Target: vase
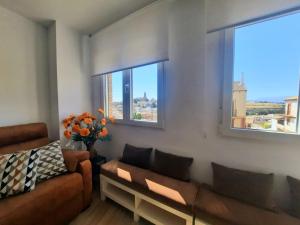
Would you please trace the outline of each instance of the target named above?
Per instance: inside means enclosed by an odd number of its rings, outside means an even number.
[[[94,147],[94,143],[85,143],[87,151],[91,152],[90,153],[90,157],[91,159],[97,156],[97,153]]]

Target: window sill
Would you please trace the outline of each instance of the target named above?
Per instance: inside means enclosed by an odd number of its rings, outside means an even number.
[[[222,135],[225,136],[233,137],[237,138],[241,138],[264,141],[277,141],[281,142],[298,141],[299,141],[300,144],[300,135],[296,133],[284,133],[276,132],[278,133],[268,131],[256,130],[245,129],[233,128],[228,128],[221,124],[220,126],[219,124],[219,129]]]
[[[142,121],[138,121],[130,120],[129,121],[117,119],[115,120],[115,124],[131,126],[138,127],[152,128],[159,129],[164,129],[164,127],[163,123],[158,123]]]

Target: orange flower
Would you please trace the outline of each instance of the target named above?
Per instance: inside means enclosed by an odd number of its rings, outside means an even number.
[[[91,117],[91,113],[87,112],[85,112],[81,115],[86,118],[87,117]]]
[[[67,118],[68,120],[72,120],[76,117],[75,116],[74,114],[70,114]]]
[[[80,126],[77,124],[75,124],[72,129],[73,132],[80,133]]]
[[[115,123],[115,119],[114,116],[109,116],[109,120],[113,123]]]
[[[84,128],[80,130],[80,135],[84,137],[88,136],[90,134],[90,130],[88,128]]]
[[[92,116],[89,112],[85,112],[83,113],[77,117],[77,120],[80,121],[85,120],[83,119],[88,118]]]
[[[100,130],[99,136],[102,137],[106,137],[108,134],[108,130],[105,128],[103,128],[101,132]]]
[[[71,122],[72,121],[66,120],[65,120],[64,119],[63,124],[66,129],[70,126]]]
[[[84,122],[87,124],[92,124],[93,122],[91,118],[84,118]]]
[[[66,129],[70,126],[75,118],[75,115],[73,114],[68,115],[63,121],[63,124]]]
[[[102,118],[101,121],[101,125],[105,126],[107,122],[105,118]]]
[[[100,114],[104,114],[104,110],[101,108],[99,108],[98,111]]]
[[[71,132],[72,131],[66,130],[64,132],[64,136],[68,139],[70,139],[72,135]]]

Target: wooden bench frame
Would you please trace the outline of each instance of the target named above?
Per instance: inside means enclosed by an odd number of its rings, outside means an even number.
[[[101,174],[100,177],[100,186],[101,200],[105,202],[106,196],[134,213],[134,221],[138,222],[141,217],[157,225],[193,225],[193,215],[184,213],[176,209],[158,201],[148,196],[130,188],[106,176]]]

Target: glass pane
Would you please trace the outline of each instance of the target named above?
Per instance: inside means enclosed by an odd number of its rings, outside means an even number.
[[[110,74],[107,75],[107,100],[108,112],[109,116],[113,116],[117,119],[123,119],[123,72],[121,71],[122,72],[117,72]]]
[[[300,18],[300,13],[290,15],[235,29],[234,70],[233,96],[232,103],[232,128],[255,129],[266,131],[290,133],[296,132],[298,104],[300,56],[300,44],[299,40],[300,32],[300,28],[299,24]]]
[[[136,120],[150,122],[157,122],[157,81],[158,73],[157,75],[158,68],[158,64],[149,65],[132,69],[132,95],[133,97],[132,102],[133,102],[131,119]]]

